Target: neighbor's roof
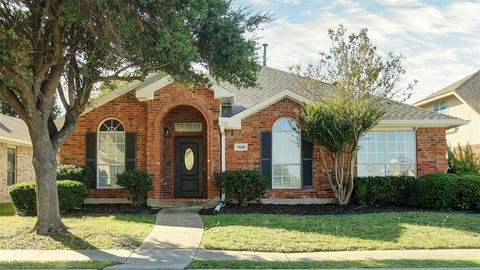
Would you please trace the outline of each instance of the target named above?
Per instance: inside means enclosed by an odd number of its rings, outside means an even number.
[[[219,83],[223,87],[235,94],[235,104],[232,108],[224,107],[222,110],[222,117],[231,117],[261,102],[286,90],[293,92],[307,99],[308,98],[300,83],[300,77],[290,73],[267,67],[263,67],[259,73],[256,87],[241,89],[237,88],[230,84],[226,83]],[[433,112],[428,110],[403,103],[394,102],[389,104],[389,109],[381,120],[420,120],[424,121],[435,120],[433,121],[451,120],[455,121],[461,119],[443,114]],[[328,84],[325,84],[325,90],[328,90]]]
[[[15,117],[8,116],[0,113],[0,141],[5,141],[13,144],[24,145],[31,145],[31,140],[29,134],[28,128],[25,122],[19,118]]]
[[[445,96],[449,94],[455,94],[459,96],[463,101],[473,108],[476,112],[480,113],[480,70],[438,91],[415,103],[417,106],[425,104]]]

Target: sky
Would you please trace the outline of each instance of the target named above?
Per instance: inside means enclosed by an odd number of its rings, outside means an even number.
[[[328,28],[337,28],[341,23],[351,31],[357,32],[362,28],[367,28],[371,40],[382,54],[389,52],[404,55],[403,64],[407,71],[402,82],[406,84],[415,80],[419,81],[414,89],[411,97],[406,103],[413,103],[428,95],[445,87],[475,72],[480,69],[480,0],[470,1],[449,1],[433,0],[429,1],[411,0],[374,0],[366,1],[334,0],[330,1],[316,0],[237,0],[236,4],[240,6],[249,6],[258,12],[270,12],[275,20],[262,26],[263,29],[255,33],[259,43],[268,43],[267,66],[287,71],[290,66],[300,63],[305,64],[317,62],[319,52],[328,50],[331,44],[328,37]]]

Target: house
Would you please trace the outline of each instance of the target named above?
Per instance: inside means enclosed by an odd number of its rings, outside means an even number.
[[[239,89],[227,83],[213,83],[211,87],[185,87],[171,80],[169,76],[151,75],[142,82],[132,82],[96,99],[78,120],[77,128],[60,149],[60,162],[66,164],[86,164],[96,173],[92,185],[97,188],[89,189],[87,202],[125,202],[128,193],[115,184],[115,174],[130,169],[146,170],[154,178],[153,191],[148,194],[148,205],[157,206],[171,202],[205,202],[218,199],[221,192],[215,183],[214,173],[226,170],[250,169],[259,170],[271,180],[264,201],[272,203],[319,203],[330,202],[333,196],[319,156],[319,148],[301,140],[299,131],[302,127],[296,113],[308,99],[304,96],[297,77],[289,73],[263,66],[259,73],[257,87]],[[404,174],[419,176],[429,173],[447,171],[445,130],[462,125],[465,120],[400,103],[393,103],[376,128],[368,133],[362,141],[362,148],[359,154],[358,175],[379,175]],[[57,125],[62,125],[60,118]]]
[[[0,114],[0,197],[0,203],[9,201],[8,186],[17,183],[32,181],[35,179],[35,174],[32,162],[33,152],[32,146],[27,125],[19,118],[9,116]]]
[[[471,121],[464,125],[456,127],[447,131],[446,136],[448,144],[456,148],[459,144],[464,147],[468,142],[474,151],[480,155],[480,70],[473,74],[462,79],[452,84],[441,90],[436,92],[417,102],[415,105],[422,108]]]

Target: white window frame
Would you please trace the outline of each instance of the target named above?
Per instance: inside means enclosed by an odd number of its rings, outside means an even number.
[[[103,124],[104,123],[109,120],[115,120],[119,122],[123,127],[124,131],[114,131],[113,132],[126,134],[125,133],[125,126],[122,121],[116,118],[107,118],[102,121],[99,125],[97,129],[97,136],[96,140],[97,144],[96,151],[96,188],[99,189],[119,189],[123,188],[119,186],[103,187],[99,186],[99,173],[100,161],[99,163],[100,157],[100,134],[103,133],[109,133],[113,131],[101,131],[100,130],[100,129]],[[124,148],[123,150],[125,155],[126,149],[126,137],[125,135],[124,144]],[[124,167],[126,166],[125,159],[124,162]],[[109,165],[111,164],[106,164]]]
[[[432,111],[444,114],[448,114],[448,102],[445,100],[437,102],[432,105]],[[444,103],[445,108],[443,109],[439,109]]]
[[[294,118],[289,116],[282,116],[275,121],[272,126],[272,140],[271,145],[272,149],[271,172],[272,182],[271,188],[274,189],[301,189],[302,187],[302,159],[301,138],[301,131],[299,122]],[[280,121],[284,119],[288,119],[292,120],[296,122],[299,129],[297,133],[298,133],[299,145],[299,150],[300,148],[298,159],[298,164],[296,163],[282,164],[275,164],[274,161],[274,157],[273,150],[275,146],[274,133],[275,133],[274,128],[274,126]],[[274,166],[276,165],[298,165],[300,169],[300,176],[299,174],[300,181],[299,186],[291,187],[282,187],[274,186],[274,180],[275,176],[274,171]],[[277,131],[275,132],[279,133],[282,131]]]
[[[412,132],[414,137],[413,144],[414,151],[413,153],[414,176],[412,177],[417,177],[418,171],[417,148],[417,141],[416,130],[414,129],[397,129],[399,130],[393,129],[375,129],[368,131],[371,132],[382,132],[384,135],[385,141],[384,139],[385,155],[385,162],[382,164],[370,164],[373,165],[384,165],[385,167],[385,171],[384,175],[379,175],[382,176],[389,176],[391,175],[387,175],[388,167],[389,163],[387,157],[389,153],[388,150],[388,139],[387,132],[393,132],[391,131],[398,132]],[[360,159],[360,148],[357,152],[357,176],[360,176],[359,173],[359,165],[371,165],[367,163],[362,163]],[[363,175],[360,177],[364,177],[364,175]]]

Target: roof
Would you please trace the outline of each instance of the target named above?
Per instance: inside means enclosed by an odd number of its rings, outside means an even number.
[[[291,99],[299,103],[306,103],[311,101],[301,83],[302,78],[291,73],[263,66],[258,74],[256,87],[240,88],[226,82],[218,82],[211,80],[212,84],[210,88],[214,93],[214,97],[222,100],[222,106],[221,117],[219,123],[225,128],[241,128],[241,120],[250,115],[269,106],[282,99],[287,98]],[[385,123],[392,125],[400,123],[409,126],[419,126],[452,127],[465,124],[467,121],[454,117],[434,112],[424,109],[402,103],[389,104],[389,109],[380,122],[380,124]],[[135,91],[137,99],[141,101],[151,100],[155,97],[153,93],[174,81],[167,75],[151,74],[143,81],[135,81],[127,84],[109,93],[102,96],[91,102],[85,113],[131,91]],[[320,90],[320,97],[328,90],[329,85],[324,83],[325,88]],[[63,125],[64,118],[62,117],[55,121],[58,127]]]
[[[480,70],[438,91],[415,103],[417,106],[425,104],[435,100],[449,94],[455,94],[461,98],[463,102],[467,103],[470,106],[478,113],[480,113]]]
[[[28,128],[26,124],[22,119],[15,117],[8,116],[0,113],[0,141],[6,141],[13,144],[26,145],[31,145],[31,141]]]
[[[235,103],[234,107],[226,106],[222,108],[222,117],[232,117],[247,109],[256,105],[284,91],[290,91],[308,99],[308,96],[302,88],[299,76],[293,74],[268,67],[263,67],[258,75],[257,86],[250,88],[243,88],[239,89],[232,85],[227,83],[220,83],[221,86],[235,94]],[[439,121],[443,120],[454,121],[461,119],[443,114],[434,112],[403,103],[395,102],[389,104],[389,109],[381,120],[421,120],[425,121],[432,120]],[[325,92],[328,88],[328,84],[325,84]]]

